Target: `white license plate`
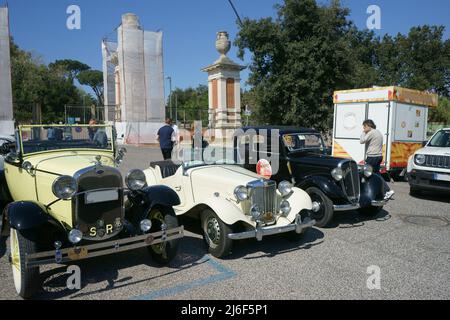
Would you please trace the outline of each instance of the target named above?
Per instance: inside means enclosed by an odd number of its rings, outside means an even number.
[[[91,192],[86,193],[85,198],[85,200],[86,204],[90,204],[99,203],[118,200],[119,196],[118,190],[107,190],[103,191],[99,191]]]
[[[450,181],[450,175],[442,174],[435,174],[434,176],[435,180],[446,181]]]

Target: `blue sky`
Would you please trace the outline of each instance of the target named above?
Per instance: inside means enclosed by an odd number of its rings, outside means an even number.
[[[95,69],[101,69],[101,41],[105,36],[115,38],[113,30],[120,24],[121,14],[131,12],[138,15],[142,24],[146,30],[162,30],[164,34],[164,60],[165,76],[172,76],[173,86],[183,88],[207,83],[207,77],[200,69],[215,61],[218,56],[214,46],[216,32],[220,30],[228,31],[233,41],[237,32],[235,16],[227,0],[78,0],[9,0],[11,32],[17,44],[22,48],[40,55],[46,63],[65,58],[80,60]],[[382,16],[382,28],[377,34],[388,34],[407,33],[412,26],[427,24],[445,25],[447,29],[445,37],[449,38],[450,33],[449,18],[450,0],[342,0],[343,4],[351,9],[351,18],[359,28],[366,28],[366,21],[369,15],[365,12],[369,5],[380,5]],[[281,2],[274,0],[233,0],[241,16],[255,19],[275,15],[274,4]],[[81,30],[69,30],[65,27],[68,16],[66,10],[72,3],[81,7]],[[235,47],[228,56],[244,65],[249,63],[249,56],[243,61],[237,60]],[[248,76],[248,72],[244,71],[242,77],[244,84]],[[166,94],[169,87],[166,82]],[[1,5],[5,0],[0,0]]]

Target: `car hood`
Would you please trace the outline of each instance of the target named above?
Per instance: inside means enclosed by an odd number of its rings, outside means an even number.
[[[450,156],[450,147],[424,147],[426,148],[419,149],[415,154],[434,155],[443,155]]]
[[[93,166],[96,162],[96,157],[101,155],[101,163],[106,166],[114,166],[112,154],[102,153],[76,152],[67,153],[35,156],[29,159],[25,159],[25,161],[29,161],[36,170],[43,171],[58,175],[66,175],[73,176],[78,171],[84,168]]]
[[[219,194],[225,193],[229,196],[232,196],[236,187],[241,185],[246,186],[249,182],[261,179],[258,175],[237,165],[215,165],[190,169],[188,174],[190,175],[194,194],[199,194],[210,193],[211,198],[215,192],[219,192]]]
[[[336,168],[342,161],[346,161],[347,159],[332,157],[333,156],[324,155],[309,153],[291,153],[288,157],[288,161],[295,164],[300,164],[314,166],[314,167],[318,166],[326,168]]]

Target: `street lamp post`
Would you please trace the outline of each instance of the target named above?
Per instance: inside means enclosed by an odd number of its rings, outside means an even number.
[[[169,80],[169,85],[170,93],[169,95],[170,103],[169,107],[170,111],[170,117],[172,117],[172,79],[169,75],[169,77],[165,78]]]

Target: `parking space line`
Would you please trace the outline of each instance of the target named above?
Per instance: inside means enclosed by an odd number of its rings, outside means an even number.
[[[172,287],[158,290],[142,295],[131,298],[131,300],[153,300],[158,298],[163,297],[171,296],[179,294],[185,291],[204,286],[214,283],[230,279],[236,276],[235,272],[227,268],[218,262],[214,260],[209,256],[205,256],[198,262],[200,263],[205,262],[219,273],[206,278],[200,279],[190,282],[185,283]]]

